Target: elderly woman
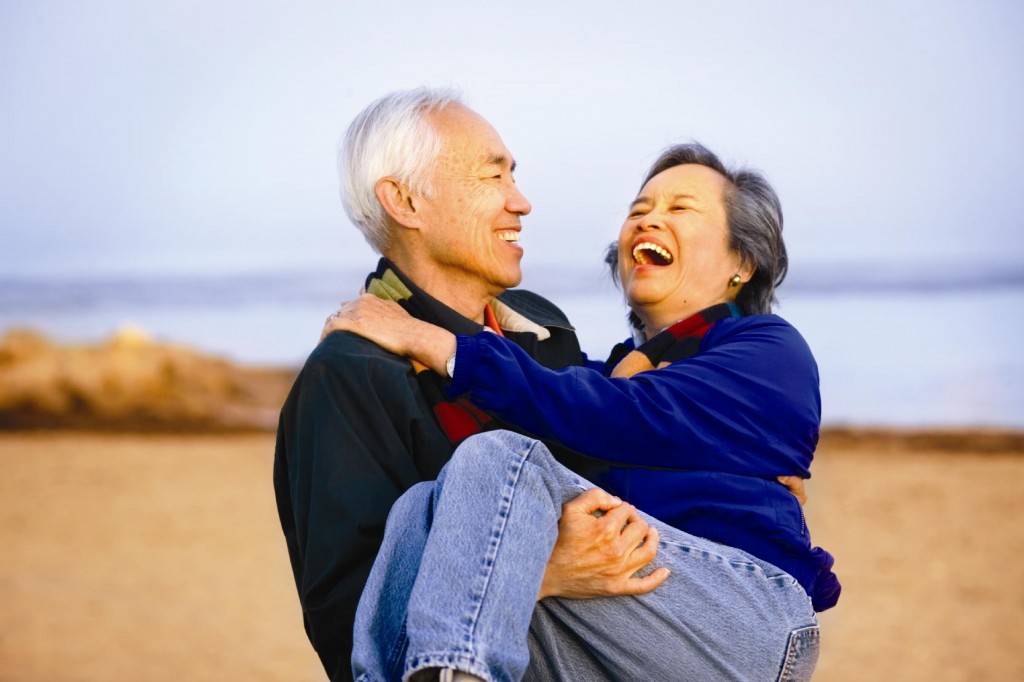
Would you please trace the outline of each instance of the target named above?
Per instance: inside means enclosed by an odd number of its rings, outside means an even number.
[[[459,671],[487,679],[694,679],[809,680],[817,657],[819,636],[815,612],[834,606],[840,593],[828,552],[812,547],[800,504],[776,477],[807,476],[818,436],[820,405],[816,364],[804,340],[791,325],[769,312],[787,268],[780,203],[770,184],[757,172],[728,170],[708,149],[690,143],[668,149],[649,171],[607,258],[630,306],[635,337],[616,348],[608,362],[556,371],[544,368],[496,332],[461,337],[410,317],[396,304],[367,295],[343,307],[324,329],[356,332],[451,379],[447,392],[469,397],[475,405],[536,438],[558,442],[585,456],[573,469],[587,473],[587,481],[555,461],[542,442],[506,431],[485,432],[464,442],[436,482],[418,484],[396,504],[357,615],[353,666],[360,679],[432,679]],[[545,565],[559,559],[558,526],[580,513],[606,520],[610,531],[629,535],[639,507],[653,531],[636,533],[629,553],[656,557],[641,573],[661,586],[647,594],[594,599],[546,598]]]

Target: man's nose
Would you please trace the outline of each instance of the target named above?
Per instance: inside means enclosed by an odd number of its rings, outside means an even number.
[[[532,206],[523,193],[519,189],[517,185],[512,184],[507,195],[506,207],[509,212],[521,215],[526,215],[531,212]]]

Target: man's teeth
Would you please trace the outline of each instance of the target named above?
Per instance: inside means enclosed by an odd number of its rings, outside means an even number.
[[[511,242],[519,242],[520,236],[518,232],[513,230],[508,230],[504,231],[499,231],[497,234],[498,238],[504,241]]]
[[[657,244],[650,242],[641,242],[634,247],[633,252],[633,257],[637,263],[643,265],[652,264],[652,259],[643,251],[651,251],[659,256],[662,262],[657,264],[669,265],[673,260],[671,253],[663,247]]]

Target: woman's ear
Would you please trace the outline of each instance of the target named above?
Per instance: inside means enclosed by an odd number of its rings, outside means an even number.
[[[742,256],[736,271],[736,272],[740,277],[741,283],[745,284],[751,280],[756,270],[756,266],[748,259]]]
[[[414,229],[419,229],[424,221],[421,214],[419,197],[413,195],[407,186],[394,177],[387,176],[378,180],[374,187],[374,193],[384,210],[395,223],[403,227]]]

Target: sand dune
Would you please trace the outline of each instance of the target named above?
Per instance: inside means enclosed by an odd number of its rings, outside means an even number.
[[[220,358],[206,356],[185,347],[151,341],[141,330],[125,328],[104,343],[88,345],[57,344],[29,330],[13,330],[0,340],[0,429],[61,428],[127,431],[211,431],[264,430],[276,427],[277,413],[296,371],[291,369],[243,367]]]

